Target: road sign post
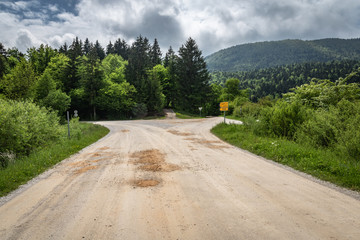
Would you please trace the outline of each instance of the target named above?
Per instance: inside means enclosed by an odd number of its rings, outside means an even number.
[[[228,102],[221,102],[220,105],[220,111],[224,111],[224,123],[226,123],[226,111],[228,111],[228,106],[229,106]]]
[[[200,115],[200,119],[201,117],[201,115],[202,107],[199,107]]]

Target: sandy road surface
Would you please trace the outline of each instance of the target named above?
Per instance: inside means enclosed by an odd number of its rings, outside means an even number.
[[[168,120],[99,122],[112,130],[108,136],[58,165],[6,201],[0,206],[0,239],[307,239],[360,239],[360,201],[307,179],[246,152],[231,146],[219,140],[210,133],[209,129],[223,119],[215,119],[185,120],[174,119]]]

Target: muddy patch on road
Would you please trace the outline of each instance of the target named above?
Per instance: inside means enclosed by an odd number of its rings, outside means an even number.
[[[145,171],[160,172],[169,172],[181,169],[178,165],[167,163],[165,161],[165,154],[156,149],[151,149],[153,150],[147,150],[138,152],[131,154],[131,158],[136,159],[132,161],[133,164],[138,165],[138,169]]]
[[[159,180],[151,179],[139,179],[141,180],[136,180],[132,181],[132,185],[136,187],[141,187],[143,188],[148,187],[152,187],[156,186],[160,184],[160,181]]]
[[[215,141],[217,140],[212,141],[204,139],[196,138],[187,138],[184,140],[192,141],[192,143],[195,143],[200,144],[209,148],[216,149],[225,149],[230,147],[225,145],[224,144],[224,143],[220,141]]]
[[[168,132],[174,134],[174,135],[183,136],[189,136],[194,135],[192,133],[182,132],[180,132],[176,130],[168,130]]]
[[[181,169],[181,167],[175,164],[167,163],[165,158],[165,154],[160,151],[156,149],[147,150],[136,152],[130,155],[131,160],[129,162],[137,166],[136,170],[141,170],[142,172],[151,172],[149,176],[147,173],[147,176],[142,178],[138,176],[138,179],[131,181],[131,185],[135,187],[154,187],[163,181],[162,180],[159,174],[160,173],[176,171]]]

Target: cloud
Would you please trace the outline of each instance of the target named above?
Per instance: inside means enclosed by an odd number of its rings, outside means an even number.
[[[114,41],[118,38],[124,39],[130,44],[139,34],[148,37],[150,41],[157,38],[164,54],[170,45],[176,50],[190,37],[194,38],[205,55],[229,46],[250,42],[296,38],[305,39],[315,39],[329,37],[354,38],[360,37],[360,2],[356,0],[343,1],[339,0],[228,0],[215,0],[134,0],[55,0],[50,2],[43,0],[32,1],[8,1],[0,2],[0,32],[4,33],[0,40],[8,47],[15,46],[22,50],[30,44],[36,44],[45,43],[57,47],[65,42],[71,43],[73,37],[77,36],[84,40],[87,36],[92,43],[99,39],[104,48],[109,40]]]

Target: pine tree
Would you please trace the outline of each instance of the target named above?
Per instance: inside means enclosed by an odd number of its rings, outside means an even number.
[[[194,113],[198,111],[198,107],[203,106],[206,102],[208,93],[210,92],[209,82],[210,78],[209,75],[204,58],[195,41],[190,37],[185,44],[180,47],[179,52],[179,57],[177,61],[177,73],[179,88],[179,93],[182,98],[177,101],[176,105],[183,110]]]
[[[111,40],[107,46],[106,51],[106,55],[113,54],[115,53],[115,50],[113,44],[111,42]]]
[[[105,52],[104,50],[98,41],[97,39],[94,46],[95,47],[98,58],[99,56],[100,61],[104,59],[105,57]]]
[[[143,88],[145,88],[145,82],[147,78],[147,70],[151,68],[151,63],[149,54],[150,46],[148,39],[143,37],[140,35],[132,45],[129,56],[128,62],[128,66],[126,70],[126,78],[128,82],[135,86],[138,92],[137,101],[141,102],[145,99]]]
[[[161,64],[161,60],[162,54],[157,40],[155,37],[154,43],[151,48],[150,51],[150,59],[152,66],[153,67],[159,64]]]
[[[120,56],[125,60],[128,60],[130,48],[126,42],[125,40],[121,40],[119,37],[119,39],[115,41],[114,46],[114,53]]]
[[[87,37],[84,43],[83,50],[83,54],[86,55],[90,52],[91,46],[91,44],[88,38]]]

